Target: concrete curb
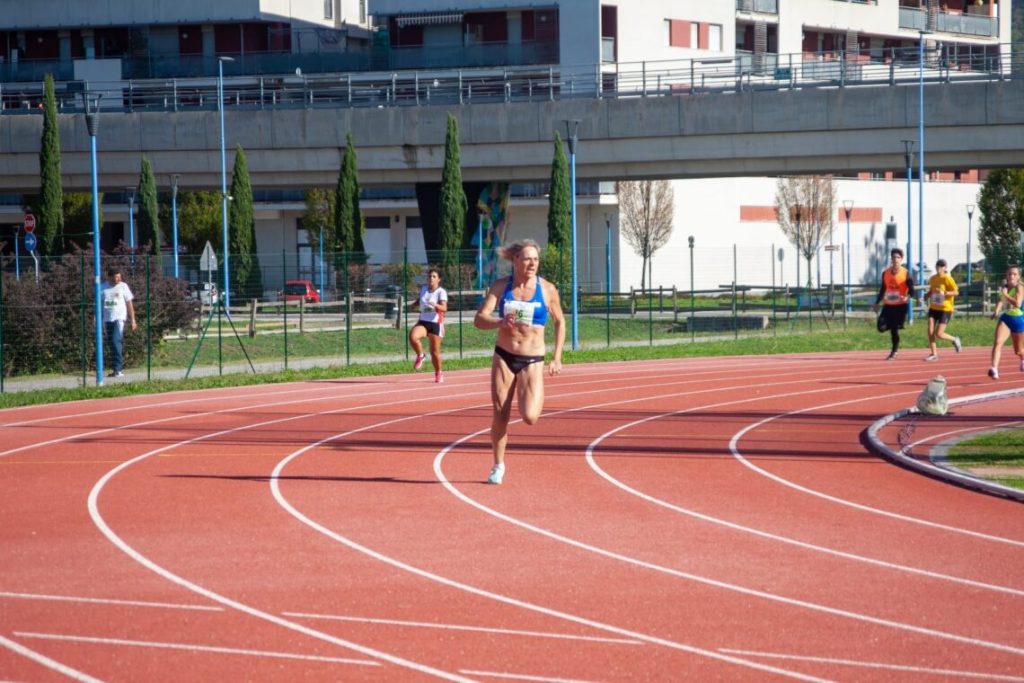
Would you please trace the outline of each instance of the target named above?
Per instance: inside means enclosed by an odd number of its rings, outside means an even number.
[[[919,413],[915,406],[882,417],[869,427],[866,434],[868,444],[876,453],[900,466],[934,478],[988,494],[1007,498],[1024,503],[1024,490],[1012,488],[970,475],[960,469],[935,463],[931,459],[927,462],[908,456],[902,448],[898,451],[892,449],[879,438],[878,434],[883,427],[907,415]],[[949,401],[950,406],[967,404],[1015,396],[1024,396],[1024,389],[1015,389],[958,398]]]

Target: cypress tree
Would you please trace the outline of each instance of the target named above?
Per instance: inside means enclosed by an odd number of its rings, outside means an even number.
[[[41,248],[44,255],[54,255],[64,250],[64,221],[59,130],[53,77],[48,73],[44,79],[44,98],[43,123],[40,152],[40,192],[38,212],[37,231]]]
[[[548,236],[546,252],[542,263],[543,275],[563,289],[569,284],[571,249],[571,192],[568,159],[561,136],[556,130],[554,142],[554,151],[551,169],[548,218]]]
[[[445,156],[443,165],[438,218],[440,257],[444,281],[452,287],[457,287],[460,281],[458,267],[465,238],[468,203],[462,182],[458,125],[455,118],[449,113],[445,145]]]
[[[359,203],[360,190],[357,171],[357,158],[350,132],[347,136],[346,148],[343,154],[335,195],[334,208],[334,231],[337,241],[337,249],[349,253],[351,261],[356,263],[365,262],[364,232],[365,224]]]
[[[159,220],[159,209],[155,177],[150,161],[144,155],[141,162],[141,168],[139,182],[139,204],[138,227],[139,245],[151,244],[152,254],[161,255],[162,239]]]
[[[229,193],[232,198],[229,204],[228,219],[230,259],[230,280],[232,289],[242,296],[252,296],[253,292],[249,291],[249,280],[253,263],[252,256],[255,245],[253,198],[250,178],[243,148],[237,145],[232,174],[232,180]]]

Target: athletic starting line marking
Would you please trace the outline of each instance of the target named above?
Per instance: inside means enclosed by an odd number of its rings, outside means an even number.
[[[220,612],[225,610],[221,607],[217,606],[179,604],[173,603],[112,599],[82,597],[76,596],[67,596],[10,592],[0,591],[0,598],[74,602],[96,604],[104,604],[124,606],[159,608]]]
[[[209,646],[194,644],[93,637],[76,635],[50,634],[30,632],[15,632],[16,636],[23,638],[110,645],[116,645],[212,653],[310,661],[365,666],[381,666],[376,661],[281,652]]]
[[[894,664],[881,662],[867,662],[859,660],[854,660],[776,653],[724,648],[720,648],[721,652],[730,654],[788,660],[841,665],[855,667],[932,674],[1013,682],[1018,683],[1024,681],[1024,677],[1008,675],[933,668]]]
[[[465,631],[521,636],[574,640],[615,644],[638,645],[644,645],[642,641],[631,639],[623,639],[532,631],[450,624],[445,624],[400,620],[382,619],[335,615],[329,615],[293,612],[283,612],[283,615],[291,617],[342,621],[450,630]]]

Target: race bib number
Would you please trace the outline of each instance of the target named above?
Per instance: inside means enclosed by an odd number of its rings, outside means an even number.
[[[939,291],[937,292],[933,292],[931,296],[931,303],[937,305],[942,305],[946,302],[945,291]]]
[[[902,302],[903,298],[899,291],[894,290],[890,290],[885,293],[884,298],[885,302],[894,304]]]
[[[517,324],[531,325],[534,318],[534,312],[539,304],[538,302],[528,301],[506,300],[504,306],[504,313],[506,317],[511,315]]]

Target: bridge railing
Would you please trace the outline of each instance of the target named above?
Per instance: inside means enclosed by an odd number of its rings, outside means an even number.
[[[296,74],[225,78],[225,106],[251,108],[374,107],[444,105],[490,102],[512,102],[591,98],[640,97],[747,91],[913,84],[923,75],[927,83],[1014,78],[1024,70],[1024,46],[1006,44],[995,51],[943,45],[926,52],[922,63],[916,48],[869,54],[840,52],[782,54],[741,52],[726,58],[496,68],[337,73],[308,75]],[[69,113],[81,110],[80,91],[103,92],[102,109],[168,111],[217,108],[217,78],[198,78],[133,80],[110,82],[63,81],[57,84],[58,106]],[[0,83],[0,114],[37,112],[42,102],[42,84]]]

